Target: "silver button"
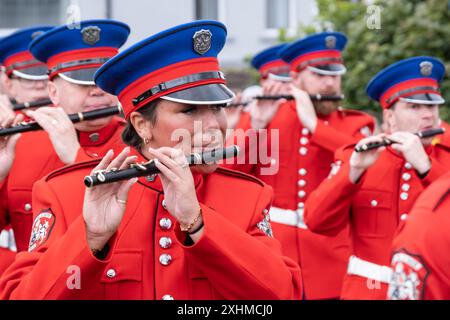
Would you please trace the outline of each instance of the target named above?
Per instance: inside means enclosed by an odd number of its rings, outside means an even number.
[[[302,209],[306,206],[305,205],[303,202],[299,202],[298,204],[298,208],[301,209]]]
[[[171,255],[167,254],[162,254],[161,256],[160,254],[159,260],[162,265],[167,266],[171,263],[172,259]]]
[[[299,153],[304,156],[307,154],[308,150],[307,148],[303,147],[302,146],[299,150]]]
[[[406,183],[404,183],[401,187],[402,190],[406,192],[409,191],[410,187],[410,185]]]
[[[374,207],[376,207],[378,204],[377,200],[372,200],[371,202],[371,206]]]
[[[99,134],[97,133],[93,133],[89,135],[89,137],[90,141],[94,143],[98,141],[99,139]]]
[[[300,187],[304,187],[306,185],[306,181],[304,180],[300,180],[299,179],[298,184]]]
[[[408,218],[408,214],[405,213],[400,216],[400,220],[404,221],[405,220]]]
[[[412,166],[409,162],[406,162],[404,166],[405,168],[409,170],[410,168],[411,170]]]
[[[161,218],[159,222],[161,228],[165,230],[169,230],[170,229],[172,225],[172,221],[168,218]]]
[[[305,176],[307,174],[307,170],[303,168],[301,168],[300,170],[299,168],[299,173],[301,176]]]
[[[309,141],[309,139],[305,137],[302,137],[300,140],[300,144],[302,145],[306,145]]]
[[[302,129],[302,134],[304,135],[308,135],[310,133],[309,129],[305,128]]]
[[[403,173],[402,178],[404,181],[409,181],[411,179],[411,175],[408,173]]]
[[[168,294],[167,294],[163,296],[162,299],[163,300],[174,300],[173,296],[172,296]]]
[[[167,209],[167,204],[165,200],[166,199],[162,200],[162,206],[166,211]]]
[[[30,211],[32,208],[31,204],[27,203],[26,203],[24,207],[25,211]]]
[[[306,192],[302,190],[298,192],[298,196],[301,198],[304,198],[306,196]]]
[[[113,269],[109,269],[108,271],[107,269],[106,275],[107,277],[112,279],[112,278],[116,277],[116,273],[117,274],[115,270]]]
[[[159,241],[159,244],[161,248],[167,249],[171,247],[172,243],[172,242],[171,238],[167,237],[161,237]]]
[[[408,199],[408,193],[404,192],[402,194],[401,192],[400,198],[405,201],[406,200]]]

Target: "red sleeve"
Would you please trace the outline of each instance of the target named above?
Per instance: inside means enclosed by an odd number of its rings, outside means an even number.
[[[4,181],[0,182],[0,231],[4,229],[9,223],[8,205],[8,201],[7,184],[8,179],[7,177]]]
[[[346,227],[349,221],[351,205],[353,197],[359,190],[364,180],[365,174],[362,175],[357,184],[353,184],[349,179],[349,173],[350,167],[348,163],[341,160],[336,160],[341,162],[339,170],[335,175],[331,175],[322,182],[315,191],[311,193],[306,202],[305,207],[304,216],[305,222],[309,229],[313,232],[329,236],[336,236],[340,231]]]
[[[176,227],[176,232],[178,241],[188,256],[207,276],[225,299],[246,299],[250,296],[254,299],[272,300],[277,299],[301,299],[301,274],[298,265],[288,258],[282,256],[280,243],[275,239],[259,229],[257,225],[263,220],[265,210],[269,207],[273,190],[267,186],[263,190],[255,208],[253,218],[246,233],[244,232],[228,220],[208,207],[202,205],[204,225],[204,232],[200,240],[193,245],[188,247],[183,245],[186,236]],[[208,264],[204,263],[204,256],[208,256]]]
[[[361,139],[366,137],[361,133],[361,129],[367,126],[372,134],[373,132],[374,124],[373,119],[368,116],[366,117],[361,117],[361,119],[357,119],[356,117],[350,117],[341,121],[360,121],[361,123],[357,128],[357,130],[351,134],[341,131],[328,125],[322,120],[318,119],[316,128],[311,138],[311,142],[316,144],[334,153],[341,147],[345,145],[353,144],[357,143]]]
[[[41,245],[31,252],[22,252],[17,255],[14,263],[6,270],[0,281],[0,299],[73,299],[90,297],[95,298],[90,292],[90,283],[98,283],[109,258],[100,261],[93,256],[87,244],[84,220],[81,214],[68,226],[65,220],[62,208],[53,191],[43,179],[34,184],[33,195],[33,207],[35,219],[44,210],[50,210],[54,215],[54,222]],[[67,270],[71,266],[78,266],[80,271],[81,290],[70,290],[67,285],[69,275]],[[109,256],[110,258],[115,239],[113,237]]]
[[[428,187],[431,183],[435,181],[443,175],[449,171],[449,168],[440,163],[437,159],[430,157],[430,163],[431,165],[430,170],[428,173],[421,181],[424,188]]]

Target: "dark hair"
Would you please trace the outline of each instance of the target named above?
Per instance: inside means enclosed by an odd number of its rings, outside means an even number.
[[[136,131],[131,122],[128,118],[125,128],[122,133],[122,139],[125,144],[134,148],[140,150],[142,143],[142,139]],[[149,121],[153,124],[157,123],[156,122],[156,110],[160,100],[161,99],[157,99],[140,108],[137,112],[141,113],[144,119]]]

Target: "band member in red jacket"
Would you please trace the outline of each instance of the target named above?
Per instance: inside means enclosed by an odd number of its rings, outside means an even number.
[[[337,235],[327,236],[315,234],[308,230],[303,221],[303,212],[306,199],[328,174],[335,152],[339,147],[354,142],[370,134],[374,127],[373,118],[363,112],[338,108],[340,101],[311,101],[310,95],[331,95],[339,97],[341,93],[341,77],[346,71],[341,54],[347,41],[343,33],[325,32],[312,35],[283,47],[278,55],[286,62],[290,64],[292,81],[291,94],[296,97],[296,101],[276,100],[259,100],[252,109],[250,119],[238,128],[247,132],[249,139],[245,142],[246,152],[232,168],[254,175],[273,187],[275,195],[270,214],[275,236],[281,241],[284,253],[299,263],[302,269],[306,299],[335,299],[339,298],[349,253],[348,231],[344,230]],[[266,90],[265,95],[277,94],[277,88],[273,86]],[[257,136],[257,143],[251,144],[252,135]],[[263,135],[259,129],[267,129],[267,134]],[[234,143],[240,145],[240,140],[238,135]],[[251,157],[257,155],[257,161],[252,161]]]
[[[49,173],[66,165],[104,155],[109,149],[113,148],[121,150],[124,146],[120,138],[125,123],[123,119],[117,116],[82,122],[73,125],[67,114],[90,111],[117,105],[117,98],[103,91],[94,84],[93,73],[109,58],[116,54],[119,47],[128,39],[129,27],[121,22],[105,20],[80,21],[81,29],[70,29],[67,25],[44,31],[39,28],[28,29],[17,32],[2,40],[0,46],[8,44],[10,54],[5,60],[7,69],[10,61],[16,61],[16,57],[30,57],[32,53],[39,61],[39,69],[50,70],[50,81],[48,81],[48,93],[55,107],[44,107],[25,113],[36,121],[44,130],[23,133],[10,136],[0,137],[0,213],[0,230],[10,223],[13,229],[18,252],[28,250],[32,221],[32,187],[35,182]],[[8,127],[20,121],[21,115],[15,116],[6,106],[0,106],[7,116],[3,123],[3,127]],[[10,65],[20,69],[16,72],[12,71],[12,75],[19,75],[28,72],[36,72],[36,66],[29,71],[20,67],[31,63],[23,62]],[[102,30],[98,36],[91,31]]]
[[[233,94],[225,85],[225,79],[219,68],[217,57],[225,42],[226,30],[224,25],[215,21],[197,21],[174,27],[141,41],[110,60],[96,74],[96,83],[104,90],[118,96],[125,112],[127,126],[123,134],[124,141],[132,147],[124,149],[115,159],[112,150],[102,160],[71,166],[54,173],[34,185],[34,220],[29,252],[20,254],[0,281],[1,298],[18,299],[297,299],[301,297],[301,278],[299,265],[282,255],[279,242],[272,237],[268,214],[272,193],[271,188],[255,178],[209,164],[190,167],[185,156],[193,151],[206,152],[223,146],[227,119],[222,108],[233,98]],[[126,168],[134,162],[153,160],[160,173],[86,189],[82,183],[84,176],[91,174],[101,175],[113,170]],[[80,283],[69,288],[67,274],[68,269],[79,271]]]
[[[432,57],[415,57],[397,62],[383,70],[371,80],[367,88],[368,95],[375,100],[379,101],[383,109],[388,132],[383,134],[361,140],[357,145],[358,148],[371,143],[379,143],[387,140],[393,143],[387,146],[356,153],[355,145],[346,146],[336,153],[336,159],[330,174],[311,195],[306,204],[305,221],[311,231],[326,235],[335,235],[350,225],[352,255],[349,261],[342,294],[343,299],[385,299],[387,285],[391,277],[390,260],[390,250],[395,232],[400,222],[407,218],[415,201],[425,188],[449,169],[450,163],[450,151],[448,147],[439,144],[431,145],[433,137],[421,139],[414,133],[439,127],[439,112],[438,105],[445,102],[439,93],[439,81],[443,78],[445,71],[444,65],[437,59]]]
[[[450,300],[450,258],[448,254],[450,243],[450,173],[447,174],[431,185],[417,200],[408,218],[401,227],[393,242],[393,254],[391,263],[393,274],[388,291],[388,299],[400,300]]]

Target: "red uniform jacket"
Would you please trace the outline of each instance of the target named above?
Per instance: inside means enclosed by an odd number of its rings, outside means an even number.
[[[394,275],[393,280],[389,287],[388,294],[388,299],[431,299],[450,300],[450,257],[449,253],[450,243],[450,173],[447,174],[434,183],[418,198],[408,219],[400,226],[399,231],[393,242],[393,255],[391,263]]]
[[[315,133],[311,134],[299,121],[294,102],[289,102],[280,106],[279,110],[268,127],[267,142],[260,133],[258,145],[253,145],[247,140],[243,157],[246,157],[245,164],[227,166],[256,176],[274,188],[274,196],[273,207],[295,211],[303,208],[305,201],[311,193],[329,173],[335,152],[340,146],[357,141],[372,132],[374,124],[372,117],[358,111],[339,109],[328,116],[319,119]],[[275,222],[272,209],[271,214],[274,236],[281,241],[284,253],[299,263],[302,271],[305,294],[306,299],[323,299],[338,298],[340,293],[349,253],[348,231],[344,230],[340,233],[331,237],[315,234],[306,229]],[[260,157],[257,164],[251,159],[251,155],[268,152],[262,149],[266,147],[270,156],[267,160]],[[241,128],[251,133],[250,117],[246,117],[247,123],[241,122]],[[279,132],[279,144],[272,139],[271,132]],[[270,153],[272,148],[279,148],[279,156]],[[277,167],[278,171],[274,173],[269,169]],[[244,159],[240,157],[239,162],[243,163]],[[233,143],[241,144],[237,139]],[[265,172],[261,170],[270,170]]]
[[[390,250],[394,234],[401,220],[406,218],[414,202],[425,187],[448,170],[443,164],[450,165],[450,149],[440,145],[427,148],[431,161],[431,170],[424,179],[420,179],[410,164],[406,162],[403,157],[390,148],[381,153],[376,163],[365,172],[356,185],[349,181],[349,166],[348,161],[355,145],[351,145],[337,152],[335,166],[331,173],[311,195],[307,200],[305,212],[305,221],[311,231],[326,235],[334,236],[350,225],[352,256],[377,265],[377,271],[383,266],[390,266]],[[348,272],[344,280],[344,284],[341,297],[345,299],[385,299],[388,280],[384,281],[380,278],[383,274],[389,273],[390,268],[385,268],[383,272],[371,273],[369,278],[358,275],[354,271]],[[370,267],[359,264],[359,269],[363,268],[365,273]]]
[[[31,231],[32,215],[32,198],[31,193],[33,185],[35,182],[51,172],[64,166],[54,150],[50,140],[45,131],[23,133],[16,146],[16,153],[14,163],[6,180],[0,183],[0,230],[10,223],[15,235],[16,245],[18,251],[23,251],[28,249],[29,239]],[[76,162],[88,160],[102,156],[110,149],[119,149],[124,146],[121,140],[121,133],[124,123],[123,119],[115,117],[109,125],[97,132],[79,132],[79,140],[81,147],[77,155]]]
[[[110,241],[110,252],[105,260],[98,260],[92,254],[86,240],[85,224],[82,215],[84,189],[83,178],[98,164],[98,160],[64,168],[37,182],[33,192],[34,215],[33,234],[39,235],[39,226],[47,226],[41,236],[30,242],[33,251],[18,254],[14,263],[5,273],[0,282],[0,298],[5,299],[223,299],[299,299],[301,290],[301,276],[298,264],[282,256],[279,242],[266,234],[269,225],[265,220],[272,196],[272,189],[256,179],[237,172],[221,169],[209,175],[195,175],[194,179],[198,198],[202,208],[204,224],[204,233],[199,241],[193,245],[185,245],[186,235],[180,231],[179,225],[163,205],[164,196],[159,178],[152,182],[150,178],[143,177],[131,188],[124,217],[117,233]],[[67,283],[74,266],[79,269],[80,279],[80,289],[69,289]]]

